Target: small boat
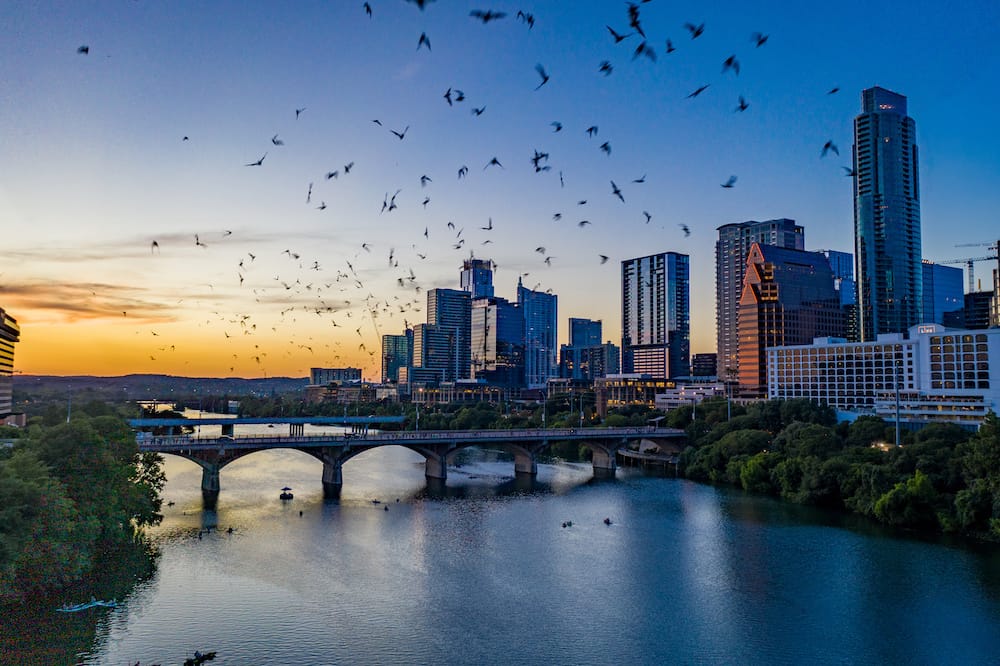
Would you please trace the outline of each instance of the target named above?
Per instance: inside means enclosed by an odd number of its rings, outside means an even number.
[[[609,525],[609,527],[612,523],[611,519],[608,517],[606,517],[603,522],[604,522],[605,525]]]
[[[286,486],[282,490],[279,496],[279,499],[284,500],[292,500],[294,495],[290,492],[292,489]]]
[[[94,607],[103,607],[114,608],[118,606],[116,600],[105,601],[92,598],[90,601],[74,605],[64,605],[56,609],[57,612],[77,612]]]
[[[207,661],[215,660],[216,652],[212,651],[206,653],[202,653],[196,650],[193,658],[187,658],[184,663],[185,666],[197,666]]]

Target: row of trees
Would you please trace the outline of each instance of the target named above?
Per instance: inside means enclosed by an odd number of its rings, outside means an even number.
[[[837,423],[832,409],[807,400],[768,401],[735,410],[733,418],[727,420],[725,401],[698,405],[698,420],[690,421],[690,410],[669,413],[667,422],[678,426],[686,416],[690,445],[682,457],[683,475],[696,480],[733,484],[752,492],[773,495],[793,502],[855,512],[890,525],[927,531],[960,533],[1000,541],[1000,419],[990,413],[980,431],[973,433],[951,424],[933,424],[915,432],[905,432],[901,447],[894,446],[894,425],[876,417],[865,416],[852,423]]]
[[[27,429],[2,433],[7,437],[18,435],[13,446],[0,449],[0,600],[7,600],[67,585],[84,577],[102,556],[136,540],[144,527],[161,521],[159,493],[165,481],[158,454],[139,454],[133,433],[117,408],[95,401],[74,409],[71,421],[48,425],[46,415],[32,418]]]

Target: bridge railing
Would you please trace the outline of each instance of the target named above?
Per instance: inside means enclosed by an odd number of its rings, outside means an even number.
[[[683,431],[651,426],[628,426],[612,428],[568,428],[460,431],[453,430],[385,432],[362,434],[341,433],[322,435],[253,435],[200,438],[186,435],[174,436],[141,436],[137,438],[140,450],[157,450],[176,449],[205,450],[223,448],[239,449],[268,447],[323,446],[339,446],[353,444],[386,444],[399,442],[472,441],[498,441],[550,439],[607,439],[625,437],[648,436],[673,437],[683,435]]]

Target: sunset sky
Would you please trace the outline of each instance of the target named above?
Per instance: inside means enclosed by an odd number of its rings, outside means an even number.
[[[49,2],[10,0],[0,5],[0,219],[4,233],[0,304],[22,327],[14,365],[25,374],[117,374],[145,372],[200,376],[304,376],[310,367],[361,366],[367,379],[379,378],[379,337],[425,320],[426,289],[457,286],[461,261],[471,256],[497,261],[496,294],[514,299],[517,282],[558,293],[560,340],[565,342],[568,316],[603,319],[605,339],[620,343],[620,260],[669,250],[691,255],[692,352],[715,352],[714,242],[721,224],[789,216],[805,227],[806,248],[854,251],[850,166],[853,122],[862,89],[876,84],[907,96],[917,126],[924,256],[932,261],[984,255],[987,249],[954,245],[994,241],[1000,234],[1000,132],[997,128],[1000,6],[995,2],[706,3],[656,0],[639,4],[641,25],[656,58],[632,57],[642,38],[634,34],[616,45],[607,27],[631,33],[625,1],[428,2],[424,11],[406,0],[370,0],[371,18],[358,0],[315,2]],[[475,9],[507,12],[507,17],[485,23],[468,15]],[[547,171],[534,171],[533,151],[548,152]],[[693,40],[684,23],[704,24],[704,33]],[[721,66],[730,54],[740,63],[739,75]],[[986,289],[990,264],[975,265]],[[519,9],[534,16],[534,28],[516,17]],[[819,155],[829,139],[841,154]],[[750,38],[757,31],[769,37],[760,48]],[[612,194],[611,180],[621,188],[624,204]],[[536,64],[551,77],[542,87]],[[423,32],[432,48],[416,47]],[[395,193],[396,208],[380,212]],[[734,174],[735,188],[719,187]],[[735,111],[742,94],[749,108]]]

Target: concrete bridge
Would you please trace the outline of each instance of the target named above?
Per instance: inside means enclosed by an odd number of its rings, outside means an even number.
[[[202,467],[202,493],[207,504],[215,503],[220,489],[220,471],[225,465],[257,451],[282,448],[299,450],[323,462],[322,480],[325,497],[338,497],[343,483],[342,467],[351,458],[372,449],[387,446],[403,446],[425,457],[425,476],[430,479],[446,480],[448,464],[456,452],[464,448],[485,446],[507,450],[513,454],[515,473],[521,475],[537,475],[536,457],[553,442],[572,441],[591,449],[594,476],[613,476],[616,469],[616,452],[630,443],[648,440],[660,443],[685,437],[684,430],[648,427],[523,429],[511,430],[371,432],[363,429],[343,434],[309,435],[302,434],[199,437],[188,435],[154,435],[148,432],[137,432],[137,443],[141,451],[173,454],[193,461]]]

